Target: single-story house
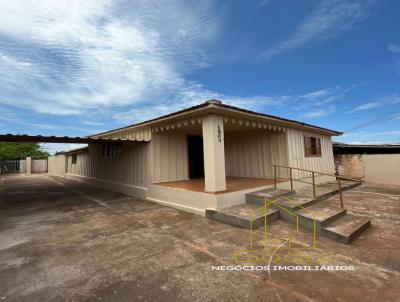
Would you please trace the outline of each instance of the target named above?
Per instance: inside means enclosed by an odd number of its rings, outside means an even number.
[[[204,215],[205,209],[210,208],[218,209],[245,202],[244,193],[273,186],[275,177],[283,185],[288,185],[289,172],[293,178],[300,179],[310,177],[310,172],[298,170],[291,171],[281,167],[274,168],[273,165],[298,168],[331,174],[335,173],[331,137],[343,133],[313,125],[230,106],[216,100],[210,100],[198,105],[147,121],[97,134],[89,137],[95,139],[111,139],[110,143],[89,143],[87,148],[58,155],[49,160],[54,161],[66,162],[65,171],[52,171],[56,174],[63,174],[67,177],[101,186],[152,201]],[[322,182],[325,176],[320,176],[317,181]]]

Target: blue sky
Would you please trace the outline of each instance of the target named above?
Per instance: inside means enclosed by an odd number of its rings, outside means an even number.
[[[276,0],[244,1],[190,1],[186,0],[156,1],[26,1],[2,1],[0,7],[0,133],[15,133],[83,136],[137,122],[200,103],[207,99],[216,98],[227,103],[266,113],[294,119],[346,132],[335,140],[350,143],[400,143],[400,32],[400,1],[383,0],[281,1]],[[53,150],[72,146],[51,146]]]

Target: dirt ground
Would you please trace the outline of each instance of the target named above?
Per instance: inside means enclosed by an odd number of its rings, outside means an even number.
[[[0,301],[365,301],[400,301],[400,187],[367,184],[345,193],[345,206],[351,214],[369,217],[373,225],[349,246],[323,238],[318,238],[318,249],[332,253],[332,258],[327,265],[354,268],[354,270],[288,270],[252,270],[226,270],[227,267],[238,267],[232,258],[236,251],[246,249],[249,244],[249,231],[210,220],[199,216],[72,181],[64,178],[44,175],[9,175],[0,177]],[[295,232],[294,227],[279,219],[268,228],[267,234],[279,238],[292,238],[292,247],[309,247],[311,236],[310,231]],[[279,263],[277,256],[284,256],[286,246],[278,242],[265,247],[264,252],[269,256],[253,260],[255,266],[278,265],[305,265],[303,258]],[[254,248],[261,247],[265,238],[262,227],[254,233]],[[338,198],[333,198],[326,203],[338,204]],[[318,265],[327,264],[322,259]]]

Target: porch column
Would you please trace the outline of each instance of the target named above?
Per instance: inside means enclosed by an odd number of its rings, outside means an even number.
[[[202,122],[203,141],[204,159],[205,189],[206,192],[217,192],[226,190],[225,158],[224,145],[224,132],[223,117],[214,114],[210,114],[203,117]]]
[[[26,172],[24,173],[31,174],[31,170],[32,162],[31,157],[26,157],[25,166],[25,170]]]

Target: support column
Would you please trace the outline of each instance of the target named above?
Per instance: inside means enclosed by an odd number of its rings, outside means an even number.
[[[26,168],[26,172],[24,173],[30,174],[31,172],[31,168],[32,162],[31,157],[26,157],[26,163],[25,161]]]
[[[202,122],[203,141],[204,161],[205,187],[205,192],[217,192],[226,190],[225,158],[224,143],[224,132],[223,117],[214,114],[210,114],[203,117]]]

